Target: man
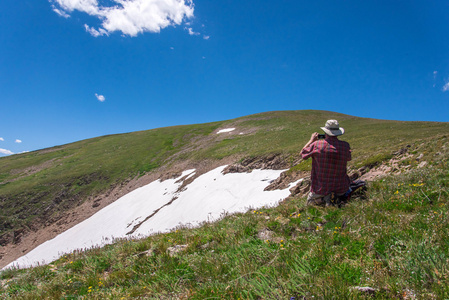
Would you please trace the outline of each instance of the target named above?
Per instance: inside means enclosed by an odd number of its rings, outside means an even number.
[[[330,204],[328,195],[333,192],[338,196],[342,196],[349,190],[350,182],[347,172],[347,162],[351,160],[351,152],[349,143],[338,140],[337,136],[344,134],[344,128],[340,127],[337,120],[328,120],[322,129],[325,133],[325,139],[318,139],[319,134],[315,132],[312,134],[311,138],[301,151],[302,158],[305,159],[312,157],[311,188],[308,197],[308,204]]]

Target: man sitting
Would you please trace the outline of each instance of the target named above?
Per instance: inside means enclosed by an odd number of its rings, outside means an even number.
[[[351,160],[351,151],[349,143],[338,140],[337,136],[344,134],[344,128],[340,127],[337,120],[328,120],[322,129],[325,133],[324,139],[319,139],[319,134],[316,132],[312,134],[311,138],[301,151],[302,158],[305,159],[312,157],[311,186],[310,192],[308,196],[308,204],[322,204],[331,205],[328,195],[334,193],[338,196],[342,196],[349,191],[350,184],[350,180],[347,174],[347,162]]]

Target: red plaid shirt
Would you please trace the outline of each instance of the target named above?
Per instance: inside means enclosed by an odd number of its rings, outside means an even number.
[[[302,158],[305,159],[312,157],[311,188],[311,192],[321,195],[326,195],[332,192],[339,193],[345,193],[349,188],[350,181],[346,171],[347,161],[351,161],[351,152],[349,143],[340,140],[336,137],[328,137],[325,139],[321,139],[314,142],[302,150]]]

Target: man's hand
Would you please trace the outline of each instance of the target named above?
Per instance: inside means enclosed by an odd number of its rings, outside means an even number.
[[[314,141],[318,140],[318,136],[319,134],[318,132],[314,132],[311,136],[309,143],[309,144],[314,142]]]
[[[318,137],[319,133],[315,132],[311,135],[311,137],[309,141],[303,148],[301,151],[301,154],[304,149],[305,148],[307,147],[314,142],[318,140]]]

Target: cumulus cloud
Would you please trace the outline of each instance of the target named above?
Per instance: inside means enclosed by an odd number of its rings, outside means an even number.
[[[185,20],[194,17],[194,5],[192,0],[110,0],[116,4],[112,6],[104,6],[99,4],[97,0],[49,0],[52,4],[54,11],[60,15],[64,16],[76,10],[98,18],[102,22],[101,26],[97,29],[85,24],[85,28],[87,32],[96,37],[108,34],[112,32],[119,31],[125,35],[136,36],[140,33],[149,32],[158,32],[166,27],[179,25]]]
[[[12,151],[5,149],[0,148],[0,154],[10,155],[14,154]]]
[[[204,35],[203,38],[205,40],[209,40],[210,36]]]
[[[16,138],[15,143],[22,143],[22,140],[18,139],[17,140]]]
[[[0,141],[4,141],[4,138],[0,137]]]
[[[105,97],[103,95],[99,95],[96,93],[95,95],[97,99],[101,102],[104,102],[105,101]]]

